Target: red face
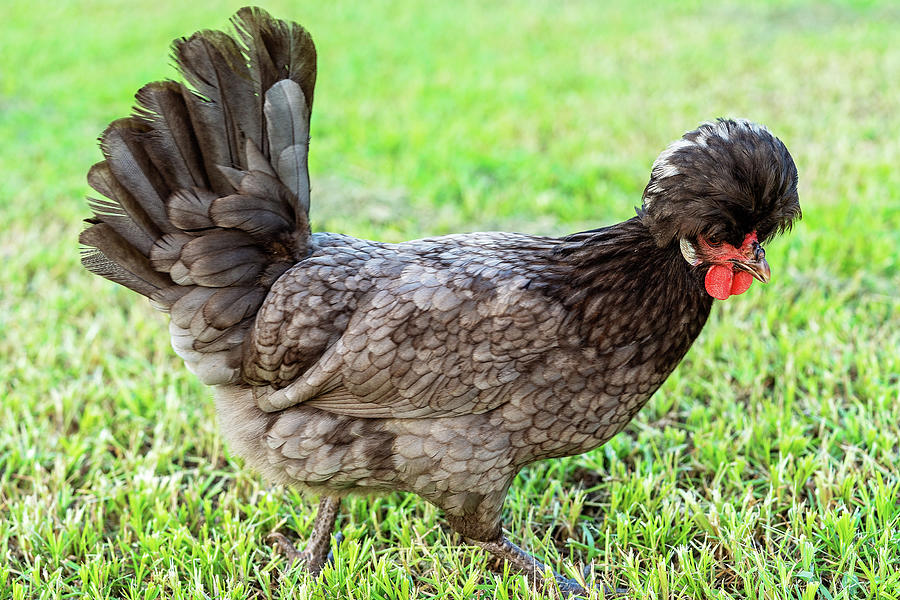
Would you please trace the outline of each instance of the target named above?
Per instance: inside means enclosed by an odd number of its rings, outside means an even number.
[[[712,263],[707,272],[705,279],[705,287],[708,293],[715,298],[723,300],[731,296],[744,293],[750,286],[754,277],[765,284],[770,278],[770,269],[765,257],[765,251],[758,242],[755,230],[747,235],[739,248],[724,242],[713,245],[702,238],[698,239],[699,245],[697,253],[704,263]]]

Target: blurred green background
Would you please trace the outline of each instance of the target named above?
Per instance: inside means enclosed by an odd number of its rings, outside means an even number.
[[[767,247],[774,280],[718,307],[686,360],[625,433],[589,455],[532,466],[518,478],[507,503],[507,527],[513,540],[565,571],[593,562],[599,580],[630,587],[634,598],[897,598],[900,587],[900,495],[898,415],[900,379],[900,5],[894,2],[297,2],[269,1],[263,7],[309,28],[320,52],[311,147],[314,228],[391,241],[459,231],[498,229],[558,235],[632,217],[656,154],[683,132],[720,115],[762,121],[787,144],[797,162],[804,218],[793,233]],[[202,28],[222,28],[240,2],[37,2],[5,1],[0,33],[0,598],[93,598],[486,597],[540,597],[542,593],[510,574],[484,575],[487,558],[448,530],[436,510],[411,496],[352,500],[341,525],[347,538],[319,585],[285,566],[264,540],[274,527],[302,539],[309,533],[312,503],[289,490],[269,488],[228,454],[217,433],[210,393],[188,375],[169,347],[165,319],[133,294],[88,274],[79,266],[77,236],[87,210],[85,173],[101,157],[95,139],[109,121],[129,112],[133,93],[146,81],[175,76],[167,55],[170,40]]]

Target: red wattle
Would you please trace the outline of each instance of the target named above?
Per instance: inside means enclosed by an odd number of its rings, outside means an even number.
[[[738,295],[743,293],[749,289],[753,281],[753,276],[749,273],[745,271],[736,271],[734,274],[730,292],[733,295]]]
[[[731,295],[734,274],[730,266],[720,265],[715,265],[710,267],[705,277],[705,287],[707,292],[713,297],[720,300],[725,300]]]

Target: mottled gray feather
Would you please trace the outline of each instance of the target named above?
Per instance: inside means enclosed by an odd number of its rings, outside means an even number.
[[[264,108],[266,118],[270,152],[277,173],[281,181],[299,198],[299,207],[302,212],[309,212],[309,183],[307,171],[307,155],[309,139],[309,109],[300,86],[294,81],[287,79],[278,82],[266,92]]]

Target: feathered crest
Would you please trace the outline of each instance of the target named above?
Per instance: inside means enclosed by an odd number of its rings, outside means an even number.
[[[679,239],[695,239],[699,236],[738,245],[747,233],[756,231],[761,242],[790,228],[794,220],[801,216],[797,190],[798,175],[794,162],[784,144],[764,127],[746,120],[719,119],[715,122],[705,123],[669,146],[654,162],[650,180],[644,191],[643,205],[638,214],[642,221],[651,231],[659,246],[665,246]]]

